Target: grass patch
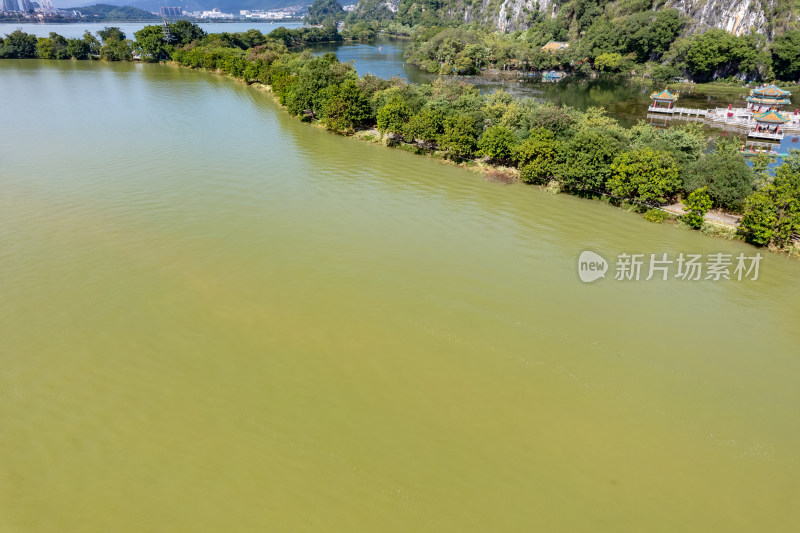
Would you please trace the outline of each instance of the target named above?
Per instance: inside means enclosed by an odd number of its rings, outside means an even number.
[[[719,83],[702,83],[698,84],[684,83],[670,83],[669,86],[683,93],[690,94],[696,93],[709,95],[732,96],[749,93],[750,89],[738,83],[728,82],[721,82]]]
[[[744,238],[738,232],[737,228],[716,224],[704,223],[700,230],[705,235],[724,238],[728,240],[732,240],[737,239],[741,240]]]

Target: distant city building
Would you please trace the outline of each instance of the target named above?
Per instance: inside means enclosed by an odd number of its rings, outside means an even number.
[[[307,9],[307,6],[295,6],[272,10],[240,10],[239,15],[245,19],[256,20],[279,20],[296,18],[300,18]]]
[[[209,19],[233,19],[235,18],[234,14],[230,13],[224,13],[215,8],[211,11],[203,11],[200,16],[200,18]]]
[[[34,10],[34,7],[31,1],[32,0],[21,0],[22,10],[26,12],[30,12]]]
[[[163,17],[178,17],[183,15],[183,11],[181,7],[160,7],[160,15]]]
[[[20,11],[19,6],[17,0],[3,0],[2,7],[3,11],[11,12]]]

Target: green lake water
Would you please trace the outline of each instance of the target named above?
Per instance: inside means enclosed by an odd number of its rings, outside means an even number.
[[[590,285],[578,281],[577,257],[585,249],[612,259],[621,253],[756,253],[752,247],[654,223],[595,201],[545,193],[534,187],[488,183],[481,175],[408,153],[329,134],[288,117],[265,93],[220,76],[158,65],[12,60],[0,62],[0,429],[0,532],[442,531],[741,532],[799,530],[800,485],[800,268],[797,261],[765,252],[758,281],[615,281],[612,274]]]

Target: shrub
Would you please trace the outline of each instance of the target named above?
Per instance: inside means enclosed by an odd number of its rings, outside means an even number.
[[[439,144],[442,149],[448,152],[448,154],[459,158],[466,158],[474,154],[477,147],[477,136],[475,130],[475,123],[472,117],[461,115],[455,115],[447,118],[444,124],[444,132],[440,138]]]
[[[742,209],[745,199],[753,192],[755,180],[754,172],[748,165],[743,156],[737,152],[735,147],[729,144],[724,143],[719,145],[715,152],[703,155],[691,168],[685,178],[685,190],[688,192],[705,187],[715,206],[738,212]]]
[[[701,228],[703,224],[705,215],[714,204],[707,192],[707,188],[703,187],[692,192],[684,202],[687,213],[682,218],[685,223],[691,227],[697,229]]]
[[[399,96],[395,96],[377,111],[377,124],[378,130],[385,134],[392,133],[402,136],[406,129],[406,125],[413,113],[405,101]]]
[[[492,126],[485,131],[478,142],[479,155],[489,157],[490,159],[504,161],[508,160],[512,157],[512,152],[516,144],[516,138],[513,132],[508,128],[501,126]]]
[[[607,185],[613,195],[628,198],[635,198],[647,203],[663,203],[680,189],[679,170],[671,155],[655,151],[648,147],[621,153],[614,161],[611,167],[613,174]]]
[[[643,218],[648,221],[656,223],[662,223],[664,219],[668,218],[668,214],[661,209],[651,208],[644,213]]]

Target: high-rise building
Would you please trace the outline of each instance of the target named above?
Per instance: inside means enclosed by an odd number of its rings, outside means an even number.
[[[22,10],[26,12],[30,12],[34,10],[34,6],[32,5],[31,0],[21,0]]]
[[[17,0],[3,0],[3,11],[20,11],[19,6]]]
[[[160,15],[163,17],[177,17],[182,16],[183,12],[181,7],[160,7]]]

